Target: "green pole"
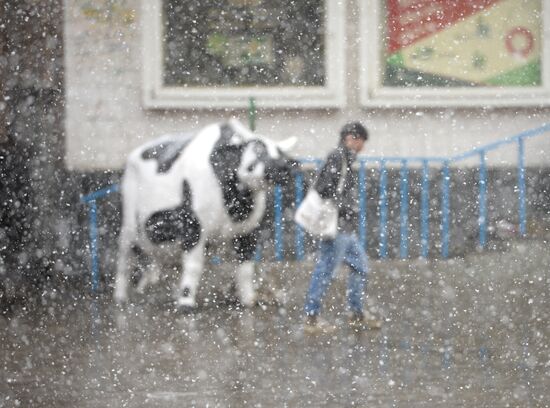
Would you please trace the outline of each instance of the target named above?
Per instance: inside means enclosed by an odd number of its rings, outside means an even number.
[[[249,97],[249,126],[252,131],[255,131],[256,127],[255,124],[256,116],[256,112],[255,101],[253,97]]]

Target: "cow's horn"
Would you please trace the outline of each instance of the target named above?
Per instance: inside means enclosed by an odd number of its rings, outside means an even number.
[[[246,140],[249,140],[254,138],[257,137],[254,133],[247,128],[238,120],[232,117],[229,121],[231,126],[235,131],[238,134]]]
[[[296,136],[292,136],[276,143],[280,150],[286,153],[288,152],[294,147],[298,140]]]

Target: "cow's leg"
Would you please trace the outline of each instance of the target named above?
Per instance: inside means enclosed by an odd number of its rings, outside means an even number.
[[[256,232],[235,238],[233,243],[239,263],[236,272],[236,281],[238,294],[240,302],[248,308],[256,304],[256,292],[254,282],[255,265],[253,260],[254,258],[256,248],[257,236]]]
[[[129,273],[133,257],[133,246],[137,240],[137,209],[136,207],[138,198],[137,183],[137,173],[134,166],[130,164],[127,168],[121,183],[122,204],[122,224],[119,238],[118,257],[114,293],[114,298],[117,303],[125,303],[128,299],[128,288],[130,277]]]
[[[160,276],[160,266],[157,260],[153,257],[151,257],[150,263],[145,271],[144,270],[137,287],[137,293],[143,293],[148,286],[156,284],[159,280]]]
[[[256,292],[254,282],[254,277],[255,265],[253,261],[246,261],[239,264],[237,268],[236,275],[236,280],[239,299],[242,304],[247,307],[251,307],[255,305],[256,301]]]
[[[190,250],[184,252],[183,257],[183,270],[176,302],[179,309],[183,310],[188,309],[192,309],[196,307],[196,295],[204,265],[204,257],[205,239],[200,239],[198,243]]]
[[[117,303],[125,303],[128,299],[128,287],[130,279],[130,273],[131,265],[133,265],[133,252],[132,248],[135,237],[132,230],[131,232],[128,227],[124,225],[119,238],[118,258],[115,281],[114,294],[114,298]]]

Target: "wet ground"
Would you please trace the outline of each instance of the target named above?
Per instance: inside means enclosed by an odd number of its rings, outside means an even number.
[[[368,307],[386,320],[382,330],[356,333],[346,328],[343,301],[346,272],[342,270],[328,294],[325,317],[340,326],[335,335],[311,337],[303,335],[301,309],[311,262],[296,264],[272,263],[261,266],[262,288],[277,300],[248,311],[213,297],[230,284],[222,273],[222,282],[216,282],[213,273],[207,273],[201,291],[201,309],[194,315],[175,315],[167,301],[170,290],[161,285],[145,297],[135,297],[136,303],[122,310],[110,303],[107,292],[97,300],[61,298],[54,290],[44,294],[42,305],[16,309],[10,317],[0,317],[2,380],[0,384],[0,407],[298,407],[307,406],[354,407],[550,407],[550,301],[550,246],[542,242],[527,241],[513,244],[508,252],[477,255],[443,262],[401,261],[371,262]]]

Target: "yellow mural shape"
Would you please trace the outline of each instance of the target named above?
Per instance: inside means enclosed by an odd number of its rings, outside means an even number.
[[[409,69],[474,83],[482,83],[490,78],[524,66],[540,58],[541,34],[541,0],[505,0],[452,25],[447,29],[440,31],[401,50],[404,65]]]

